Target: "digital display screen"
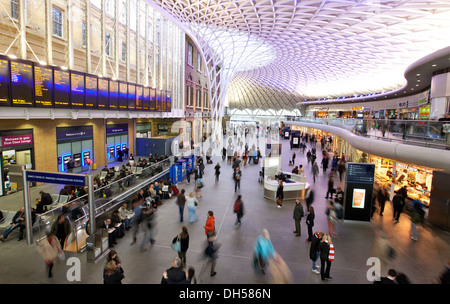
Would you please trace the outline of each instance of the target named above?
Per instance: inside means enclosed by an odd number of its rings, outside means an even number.
[[[45,67],[36,65],[34,67],[34,77],[35,97],[36,107],[53,107],[53,69],[49,67]]]
[[[54,99],[55,107],[60,108],[69,108],[70,92],[70,75],[68,71],[59,70],[54,68]]]
[[[150,94],[150,88],[146,87],[143,88],[142,106],[142,110],[149,110],[150,106],[150,100],[149,102]]]
[[[118,109],[118,102],[119,86],[118,81],[110,81],[109,86],[109,94],[110,92],[109,99],[109,108],[112,109]]]
[[[161,110],[162,112],[161,101],[161,92],[160,90],[156,90],[156,111],[160,112]]]
[[[97,77],[93,76],[86,75],[85,77],[86,91],[85,100],[86,108],[97,108],[97,100],[98,90],[97,92],[98,86]]]
[[[10,82],[10,76],[9,61],[4,59],[0,59],[0,105],[5,106],[10,106],[11,102],[9,94]]]
[[[136,100],[136,86],[132,84],[128,84],[128,110],[135,110]]]
[[[98,108],[101,109],[108,109],[109,103],[108,105],[109,99],[109,80],[107,79],[99,78],[98,81]]]
[[[143,108],[143,87],[141,86],[136,86],[136,105],[135,109],[138,110],[142,110]]]
[[[149,101],[150,111],[156,111],[156,89],[150,88],[150,96]]]
[[[109,158],[111,159],[115,157],[115,146],[110,146],[109,149]]]
[[[82,152],[83,156],[83,166],[85,166],[90,165],[87,163],[87,159],[90,159],[90,151],[84,151]]]
[[[84,82],[84,74],[74,73],[76,72],[71,72],[71,104],[72,108],[84,108],[85,83]]]
[[[352,206],[353,208],[364,209],[366,192],[366,189],[361,189],[355,188],[354,190],[353,188]]]
[[[77,153],[73,155],[74,157],[74,168],[82,167],[81,166],[81,153]]]
[[[349,182],[362,183],[373,183],[374,181],[375,165],[373,164],[359,163],[347,163],[347,181]]]
[[[127,83],[123,82],[119,82],[119,109],[126,110],[128,109],[128,87]]]
[[[33,93],[33,71],[31,63],[26,63],[11,61],[11,83],[12,101],[13,105],[20,106],[34,106]]]

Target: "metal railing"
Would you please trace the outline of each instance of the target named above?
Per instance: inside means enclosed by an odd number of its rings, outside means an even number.
[[[95,215],[97,217],[109,211],[115,207],[123,200],[132,195],[136,195],[137,191],[163,176],[167,173],[166,170],[170,168],[175,162],[176,157],[172,156],[159,162],[145,167],[133,166],[125,166],[129,173],[124,177],[115,180],[102,187],[95,187],[94,194]],[[44,213],[37,215],[33,228],[36,232],[38,241],[44,238],[60,214],[65,214],[71,223],[72,233],[68,238],[66,250],[71,251],[78,252],[84,247],[83,240],[87,237],[89,217],[88,193],[71,201],[58,203],[50,205],[50,210]],[[100,180],[100,175],[96,175],[94,179]],[[115,178],[119,175],[115,170]],[[68,248],[70,243],[73,248]]]
[[[444,131],[444,125],[450,123],[445,121],[415,120],[372,119],[337,118],[295,118],[290,121],[297,121],[328,125],[343,128],[361,136],[374,138],[380,140],[401,142],[405,144],[441,149],[450,149],[450,143],[447,135]]]

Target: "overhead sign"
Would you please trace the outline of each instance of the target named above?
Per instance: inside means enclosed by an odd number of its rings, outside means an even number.
[[[32,182],[39,182],[57,184],[68,185],[79,186],[83,186],[86,184],[85,180],[85,176],[81,175],[68,174],[43,172],[35,171],[25,171],[27,181]]]

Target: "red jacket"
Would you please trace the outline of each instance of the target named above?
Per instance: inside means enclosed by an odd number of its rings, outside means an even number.
[[[205,230],[205,234],[207,235],[209,231],[214,231],[215,229],[215,220],[214,216],[211,216],[207,218],[206,223],[204,226]]]

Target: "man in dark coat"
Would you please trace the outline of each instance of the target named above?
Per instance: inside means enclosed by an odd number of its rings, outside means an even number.
[[[320,274],[320,273],[317,269],[316,263],[319,257],[319,246],[321,242],[324,233],[319,231],[313,235],[310,247],[310,258],[312,261],[312,272],[317,273],[315,274]]]
[[[292,232],[296,234],[296,238],[297,237],[301,236],[301,227],[300,223],[301,219],[304,215],[304,212],[303,207],[299,199],[297,197],[295,208],[294,206],[293,216],[295,223],[295,230]]]

